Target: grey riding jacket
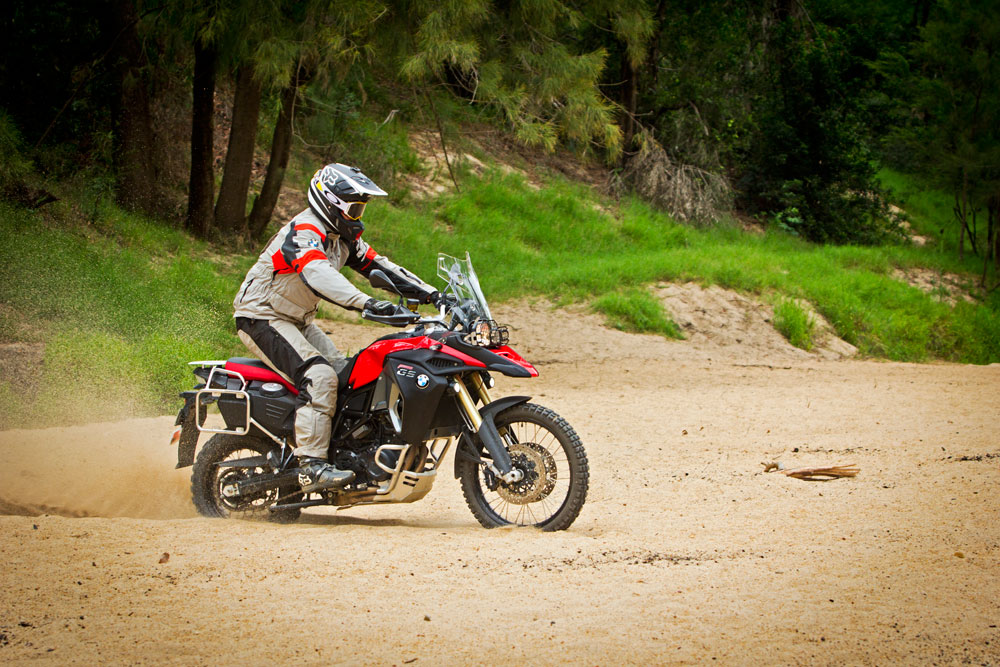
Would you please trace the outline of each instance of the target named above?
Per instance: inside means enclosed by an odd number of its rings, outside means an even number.
[[[345,241],[329,230],[310,209],[306,209],[281,228],[269,242],[255,264],[248,273],[234,301],[235,317],[270,320],[283,319],[304,327],[313,321],[321,298],[348,309],[361,310],[370,297],[352,284],[339,271],[346,265],[367,278],[374,269],[381,269],[404,296],[427,303],[435,290],[417,276],[380,255],[363,240]]]

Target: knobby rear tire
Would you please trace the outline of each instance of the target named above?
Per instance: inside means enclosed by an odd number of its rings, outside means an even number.
[[[532,525],[546,531],[566,530],[578,516],[585,502],[589,483],[589,465],[583,445],[578,435],[568,423],[552,410],[536,404],[523,403],[504,410],[496,415],[495,423],[502,434],[505,427],[518,422],[533,424],[551,433],[558,442],[566,458],[570,475],[569,490],[560,508],[546,519]],[[515,524],[502,517],[491,506],[485,495],[480,474],[481,466],[477,462],[463,459],[458,463],[458,471],[464,496],[470,510],[482,526],[491,528]]]
[[[217,492],[219,469],[216,464],[225,460],[238,450],[250,450],[264,456],[277,447],[270,442],[251,436],[242,436],[231,434],[215,434],[204,445],[198,455],[193,468],[191,480],[191,489],[194,505],[201,515],[211,518],[226,518],[233,516],[255,519],[263,519],[279,523],[288,523],[297,520],[302,512],[300,508],[271,512],[266,506],[234,512],[222,504]],[[295,488],[282,488],[279,492],[281,496],[293,493]],[[294,497],[285,502],[294,502]]]

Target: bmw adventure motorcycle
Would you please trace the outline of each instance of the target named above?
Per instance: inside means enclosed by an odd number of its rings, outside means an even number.
[[[361,317],[388,325],[411,328],[379,338],[337,369],[339,388],[328,458],[338,468],[355,472],[355,479],[344,488],[302,493],[297,460],[293,453],[297,389],[259,360],[239,357],[223,361],[190,362],[202,383],[180,395],[186,400],[177,418],[174,439],[178,447],[178,468],[193,466],[191,489],[198,512],[208,517],[259,516],[282,522],[298,519],[302,508],[323,505],[341,507],[418,501],[429,492],[447,452],[454,447],[454,470],[470,510],[482,526],[531,525],[546,530],[564,530],[574,523],[586,499],[589,477],[587,456],[576,432],[559,415],[521,395],[495,399],[490,394],[495,372],[518,378],[537,377],[537,370],[508,345],[508,330],[494,322],[468,255],[463,261],[443,254],[438,257],[438,276],[447,281],[447,302],[435,317],[423,317],[400,304],[394,315],[381,316],[365,311]],[[207,410],[212,403],[218,407],[225,428],[206,427]],[[374,286],[394,291],[391,281],[378,270],[369,277]],[[199,433],[212,433],[194,460]]]

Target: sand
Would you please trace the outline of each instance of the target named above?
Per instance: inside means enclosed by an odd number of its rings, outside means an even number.
[[[838,358],[837,352],[801,353],[744,317],[729,323],[725,337],[698,332],[697,308],[685,320],[691,339],[681,342],[608,330],[594,315],[540,305],[497,309],[498,318],[512,323],[512,344],[540,368],[539,379],[500,382],[501,393],[526,393],[565,416],[581,435],[590,457],[591,485],[586,505],[571,530],[553,535],[530,529],[482,530],[466,507],[448,457],[431,495],[414,505],[310,510],[293,526],[197,518],[189,501],[188,470],[173,470],[172,416],[55,429],[0,431],[0,662],[172,664],[514,664],[787,664],[1000,663],[1000,533],[997,492],[1000,475],[1000,365],[903,364]],[[858,478],[812,483],[762,471],[769,460],[795,466],[855,463],[862,469]],[[375,327],[326,322],[343,348],[355,349],[382,331]]]

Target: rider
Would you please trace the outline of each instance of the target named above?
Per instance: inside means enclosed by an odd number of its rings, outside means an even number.
[[[340,487],[354,479],[354,472],[337,469],[327,461],[338,384],[337,371],[346,365],[345,357],[313,321],[321,298],[348,309],[370,311],[379,315],[392,315],[397,307],[391,302],[369,297],[349,282],[339,271],[346,265],[367,278],[375,268],[385,273],[402,296],[437,305],[442,294],[413,274],[379,254],[360,238],[364,228],[361,218],[369,199],[387,194],[357,168],[335,163],[317,170],[308,188],[308,207],[283,226],[271,240],[248,273],[234,301],[237,333],[249,350],[299,389],[295,421],[295,453],[299,462],[304,492]]]

